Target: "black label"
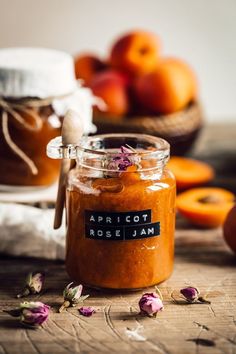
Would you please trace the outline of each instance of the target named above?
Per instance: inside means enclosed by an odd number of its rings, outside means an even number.
[[[160,222],[151,223],[151,209],[148,210],[114,213],[85,210],[85,235],[87,238],[99,240],[130,240],[147,238],[161,235],[160,234]]]
[[[112,226],[117,226],[134,225],[150,223],[151,221],[151,210],[149,209],[147,210],[140,211],[124,212],[117,213],[111,212],[102,212],[87,210],[85,210],[85,224],[95,225]]]
[[[143,225],[138,226],[134,226],[126,227],[125,230],[125,238],[126,240],[135,239],[147,238],[149,237],[158,236],[160,233],[160,222],[155,222],[157,223],[151,223]]]

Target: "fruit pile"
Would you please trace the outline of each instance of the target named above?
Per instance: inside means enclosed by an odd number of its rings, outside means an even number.
[[[113,45],[111,49],[107,60],[102,60],[95,55],[91,54],[78,55],[75,59],[75,67],[76,77],[83,80],[85,86],[90,87],[95,95],[102,98],[106,105],[106,111],[98,111],[95,113],[118,119],[125,116],[150,115],[156,116],[164,114],[169,114],[180,110],[186,107],[190,102],[195,100],[197,95],[197,86],[195,74],[186,62],[176,58],[166,58],[161,56],[161,46],[159,38],[155,34],[144,31],[135,31],[127,34],[118,39]]]
[[[79,55],[75,57],[75,67],[76,77],[83,80],[85,86],[90,87],[95,95],[102,98],[106,106],[106,111],[96,109],[95,114],[117,121],[125,117],[140,116],[155,116],[170,114],[182,110],[197,99],[198,90],[196,77],[190,66],[182,60],[175,58],[166,58],[161,55],[161,46],[160,39],[155,34],[144,31],[135,31],[126,34],[115,41],[106,60],[103,60],[92,54]],[[212,187],[205,187],[205,184],[214,180],[215,174],[214,170],[207,164],[197,160],[173,156],[168,164],[176,178],[178,194],[177,199],[177,210],[193,224],[202,227],[218,227],[224,224],[224,234],[227,244],[236,252],[236,239],[235,235],[236,215],[236,205],[234,208],[234,194],[222,188]]]

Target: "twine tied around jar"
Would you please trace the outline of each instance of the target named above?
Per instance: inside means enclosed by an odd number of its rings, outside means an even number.
[[[14,153],[22,160],[23,160],[30,170],[33,175],[38,175],[38,169],[35,164],[33,160],[18,146],[15,143],[12,139],[10,134],[8,125],[9,123],[9,116],[21,125],[24,129],[31,131],[39,131],[42,127],[43,122],[41,117],[35,112],[34,108],[38,108],[49,105],[51,104],[54,98],[38,99],[30,99],[32,98],[17,100],[8,100],[1,97],[0,100],[0,115],[3,135],[7,144]],[[23,116],[19,112],[26,114],[33,120],[33,124],[29,124]]]

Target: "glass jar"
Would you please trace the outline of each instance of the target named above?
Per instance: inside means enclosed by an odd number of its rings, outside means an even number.
[[[113,134],[109,135],[100,135],[82,139],[80,144],[63,152],[63,146],[57,156],[77,157],[75,167],[69,172],[68,177],[66,196],[67,229],[66,246],[66,268],[69,275],[72,279],[92,287],[116,289],[137,289],[147,287],[162,282],[170,276],[173,266],[174,246],[175,210],[175,197],[176,191],[175,180],[172,174],[165,166],[169,156],[169,145],[165,140],[147,135],[131,134]],[[51,156],[56,154],[51,149]]]
[[[6,140],[2,128],[0,131],[0,184],[8,186],[46,186],[55,182],[58,176],[59,168],[59,161],[55,160],[50,160],[45,153],[46,146],[49,141],[60,134],[61,123],[62,117],[57,116],[51,105],[47,105],[39,108],[34,108],[33,112],[41,121],[40,125],[37,129],[31,115],[22,113],[21,114],[24,118],[24,123],[28,123],[33,129],[30,129],[24,126],[10,116],[8,120],[8,128],[11,139],[14,143],[33,163],[37,169],[35,173],[27,164],[24,159],[17,155]],[[2,114],[1,108],[0,110],[0,114]]]
[[[79,86],[75,78],[73,58],[67,53],[48,49],[36,48],[2,48],[0,52],[0,189],[4,191],[26,188],[48,186],[57,180],[59,169],[58,161],[52,161],[44,154],[48,142],[60,134],[62,120],[68,109],[74,109],[84,121],[85,133],[95,132],[92,122],[92,95],[89,90]]]

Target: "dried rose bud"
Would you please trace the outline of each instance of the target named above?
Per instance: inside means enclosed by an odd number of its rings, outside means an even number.
[[[180,292],[188,302],[192,302],[190,303],[197,301],[199,297],[199,290],[197,288],[193,287],[187,287],[182,289],[181,288]]]
[[[137,155],[137,153],[134,148],[122,146],[121,145],[120,152],[112,156],[112,158],[108,162],[106,167],[110,170],[119,171],[126,171],[128,167],[133,166],[139,166],[140,160],[140,159]]]
[[[84,300],[90,295],[81,296],[83,288],[83,287],[81,284],[77,286],[73,287],[73,281],[66,286],[66,287],[63,292],[64,301],[62,305],[59,310],[59,312],[61,312],[66,308],[73,306],[74,306],[79,302]]]
[[[43,323],[48,319],[50,307],[47,305],[41,302],[24,302],[22,303],[21,303],[19,308],[14,310],[9,311],[5,311],[8,313],[12,316],[15,317],[19,317],[21,323],[28,326],[33,327],[37,327]]]
[[[80,314],[84,316],[89,317],[91,316],[96,312],[94,308],[90,307],[81,307],[79,310]]]
[[[139,302],[139,305],[141,313],[148,315],[154,315],[156,314],[164,308],[163,303],[160,297],[155,293],[145,293],[141,298]]]
[[[38,326],[45,322],[48,319],[50,307],[47,305],[41,302],[24,302],[20,304],[20,308],[21,312],[20,320],[23,324],[31,326]]]
[[[23,289],[17,296],[17,298],[19,298],[27,296],[30,294],[39,294],[42,289],[44,282],[45,278],[45,274],[41,272],[33,272],[29,273],[26,279],[25,287]]]

